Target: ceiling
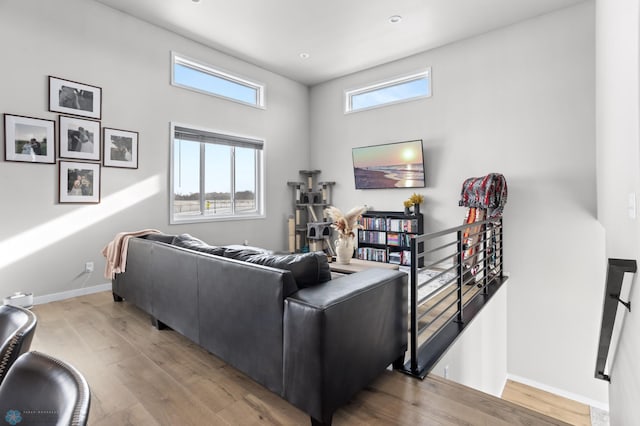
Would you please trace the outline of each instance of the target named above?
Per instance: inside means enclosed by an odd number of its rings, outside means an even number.
[[[191,0],[96,0],[102,3],[241,59],[308,85],[312,85],[398,59],[582,2],[587,0],[288,0],[201,0],[197,3]],[[389,23],[389,17],[399,14],[403,19],[397,23]],[[310,55],[307,59],[300,58],[301,52]]]

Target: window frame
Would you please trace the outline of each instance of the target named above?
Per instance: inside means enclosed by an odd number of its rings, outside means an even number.
[[[214,130],[193,125],[170,122],[170,146],[169,201],[169,221],[170,225],[225,221],[266,219],[265,208],[265,148],[266,144],[265,139]],[[205,215],[203,206],[206,202],[205,197],[204,185],[206,170],[204,166],[205,159],[203,155],[204,149],[204,144],[213,142],[200,141],[200,170],[199,175],[200,195],[200,215],[183,218],[177,218],[174,212],[175,202],[175,168],[176,164],[174,156],[176,139],[176,128],[217,135],[223,138],[261,142],[263,148],[259,149],[255,148],[257,153],[255,163],[255,185],[256,191],[255,195],[256,211],[249,213],[235,213],[224,215]],[[235,157],[233,151],[230,157],[231,200],[232,212],[235,208]]]
[[[257,81],[220,68],[172,51],[171,54],[171,64],[170,68],[171,74],[171,85],[177,87],[218,98],[234,102],[255,108],[266,110],[266,84]],[[252,103],[221,94],[208,91],[176,82],[175,77],[175,68],[176,64],[181,65],[206,74],[252,89],[256,90],[256,103]]]
[[[349,114],[398,104],[432,97],[432,77],[431,66],[419,71],[390,78],[355,88],[344,90],[344,113]],[[382,89],[416,81],[423,79],[426,78],[428,82],[428,94],[424,95],[415,96],[361,108],[353,109],[353,97],[359,95],[376,91]]]

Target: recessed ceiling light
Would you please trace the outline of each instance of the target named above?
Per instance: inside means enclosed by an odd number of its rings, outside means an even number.
[[[299,56],[302,59],[308,59],[310,58],[310,54],[306,52],[302,52],[304,53],[300,53]]]
[[[390,17],[389,16],[388,21],[390,23],[398,23],[402,21],[402,16],[398,15],[394,15]]]

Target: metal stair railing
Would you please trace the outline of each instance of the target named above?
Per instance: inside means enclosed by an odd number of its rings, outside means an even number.
[[[635,260],[609,258],[608,263],[601,328],[598,349],[595,371],[595,377],[603,380],[610,381],[610,377],[606,369],[611,347],[612,336],[616,325],[616,318],[619,304],[623,305],[630,313],[631,309],[631,302],[621,300],[620,297],[625,273],[636,273],[637,269],[637,265]],[[617,325],[621,328],[621,323]]]
[[[433,233],[415,236],[411,240],[410,311],[409,337],[411,358],[401,371],[415,377],[424,378],[442,355],[506,280],[503,271],[503,230],[502,217],[463,225]],[[442,287],[420,297],[419,290],[433,281],[442,279],[447,280]],[[419,283],[419,272],[425,269],[433,270],[432,277],[425,282]],[[418,246],[424,244],[424,250],[419,253]],[[424,268],[417,268],[421,264],[425,264]]]

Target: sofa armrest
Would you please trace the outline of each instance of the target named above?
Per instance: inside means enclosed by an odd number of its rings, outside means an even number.
[[[285,299],[284,350],[284,391],[286,399],[308,413],[319,422],[330,424],[333,412],[374,379],[391,363],[403,357],[407,347],[407,275],[403,272],[380,269],[373,269],[335,279],[317,286],[303,289]]]
[[[127,262],[126,272],[118,273],[112,280],[112,289],[114,296],[114,300],[123,298],[150,314],[152,314],[152,297],[154,293],[151,278],[151,268],[146,266],[152,263],[153,255],[153,249],[155,244],[162,244],[141,238],[132,238],[128,241]]]

